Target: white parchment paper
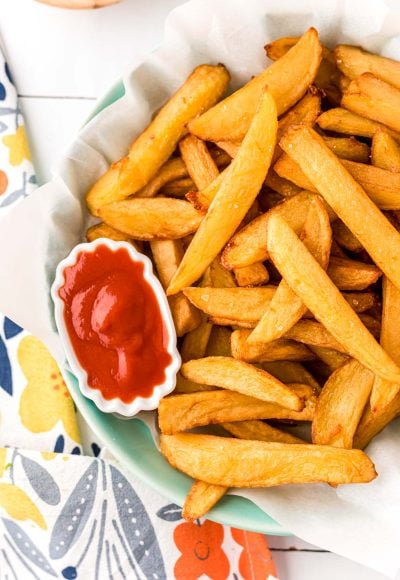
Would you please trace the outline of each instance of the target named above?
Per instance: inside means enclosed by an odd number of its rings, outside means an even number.
[[[166,23],[164,43],[144,63],[125,77],[125,96],[98,115],[85,127],[67,151],[51,182],[39,189],[2,218],[0,224],[0,307],[3,312],[44,341],[62,365],[64,357],[54,324],[49,290],[57,263],[68,254],[74,245],[83,240],[88,217],[83,201],[84,195],[93,182],[103,173],[110,163],[124,155],[130,142],[148,123],[152,114],[178,87],[195,66],[202,63],[225,63],[232,75],[232,88],[236,87],[264,68],[266,60],[263,48],[265,43],[279,36],[301,35],[309,26],[317,27],[324,43],[350,42],[400,60],[400,3],[395,0],[193,0],[171,13]],[[291,486],[240,492],[301,538],[395,577],[400,565],[400,424],[394,423],[367,448],[380,476],[369,485],[340,486],[336,490],[325,485]]]

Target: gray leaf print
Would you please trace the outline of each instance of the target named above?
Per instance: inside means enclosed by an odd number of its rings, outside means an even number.
[[[0,107],[0,116],[12,114],[19,112],[17,108],[5,107]]]
[[[22,456],[22,463],[23,467],[32,487],[40,498],[48,504],[51,505],[57,505],[60,501],[60,491],[58,485],[50,474],[38,463],[26,457]]]
[[[56,521],[51,535],[49,551],[52,559],[62,558],[76,542],[82,533],[91,513],[95,500],[99,469],[98,460],[94,460],[83,475],[72,492],[67,500]]]
[[[25,197],[26,195],[25,189],[19,189],[21,190],[16,190],[8,195],[6,197],[2,202],[0,205],[0,207],[5,207],[10,205],[15,202],[15,201],[21,197]]]
[[[122,528],[128,545],[134,557],[144,574],[146,578],[154,578],[154,573],[156,570],[156,577],[160,579],[166,579],[166,574],[164,564],[153,526],[142,502],[128,481],[119,470],[112,466],[110,468],[112,480],[112,485],[118,513]]]
[[[3,121],[0,121],[0,133],[4,132],[8,127]]]
[[[21,527],[10,519],[2,518],[4,525],[9,533],[15,544],[23,555],[33,564],[40,568],[43,571],[52,576],[57,577],[57,575],[44,555],[36,546]]]

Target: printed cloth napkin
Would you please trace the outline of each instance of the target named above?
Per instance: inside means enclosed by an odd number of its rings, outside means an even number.
[[[277,575],[265,535],[230,528],[204,519],[191,523],[183,521],[180,507],[167,501],[124,470],[98,441],[77,412],[55,361],[40,341],[0,314],[0,578],[20,580],[55,578],[95,580],[128,578],[195,580],[201,577],[218,580],[241,578],[263,580]],[[12,203],[17,203],[34,189],[36,182],[26,137],[22,114],[18,107],[17,94],[6,63],[0,50],[0,217]]]

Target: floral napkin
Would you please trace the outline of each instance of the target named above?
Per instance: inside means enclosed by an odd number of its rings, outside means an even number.
[[[216,580],[245,578],[264,580],[277,573],[264,535],[234,529],[206,520],[190,523],[183,521],[180,507],[167,501],[125,471],[101,445],[76,411],[72,400],[55,361],[40,341],[0,314],[0,578],[17,580],[56,578],[92,580],[130,578],[194,580],[201,577]],[[34,189],[36,182],[27,142],[22,114],[18,107],[17,94],[7,65],[0,51],[0,218],[10,205],[23,199]]]

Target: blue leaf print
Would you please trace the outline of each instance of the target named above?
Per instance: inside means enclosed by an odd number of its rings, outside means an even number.
[[[11,193],[4,199],[0,205],[0,207],[5,207],[10,205],[16,201],[20,198],[26,197],[26,193],[25,189],[18,189],[20,190],[16,190]]]
[[[14,337],[24,330],[18,325],[8,318],[4,316],[4,332],[6,339],[9,339]]]
[[[77,541],[82,533],[92,511],[95,499],[99,468],[98,461],[94,459],[79,481],[67,500],[56,521],[51,535],[49,551],[51,559],[62,558]]]
[[[174,503],[172,503],[162,507],[156,514],[159,518],[168,521],[172,522],[177,521],[183,519],[182,514],[182,508]]]
[[[59,436],[56,441],[54,448],[54,452],[58,453],[62,453],[64,450],[65,441],[63,435],[59,435]]]
[[[21,527],[13,521],[5,518],[2,518],[4,525],[9,533],[15,544],[23,555],[33,564],[35,565],[43,571],[52,576],[57,577],[57,575],[44,555],[37,547]]]
[[[71,454],[74,455],[80,455],[81,453],[80,447],[76,446],[72,449]]]
[[[166,578],[164,563],[154,530],[153,526],[142,502],[128,481],[116,467],[110,466],[113,490],[120,522],[128,545],[135,559],[146,578],[152,578],[154,570],[157,570],[158,578]]]
[[[92,451],[94,456],[97,457],[99,456],[101,449],[97,443],[93,442],[91,445]]]
[[[8,129],[8,125],[2,121],[0,121],[0,133],[2,133],[6,130]]]
[[[33,184],[37,184],[37,179],[35,175],[31,175],[28,180],[29,183]]]
[[[7,350],[5,344],[0,336],[0,388],[3,388],[8,394],[12,395],[13,390],[12,385],[12,374],[11,367]]]
[[[5,64],[5,72],[8,79],[11,84],[13,84],[13,80],[7,61]]]
[[[11,114],[15,114],[19,112],[18,109],[19,108],[4,107],[0,107],[0,116],[3,116]]]
[[[4,84],[0,82],[0,100],[3,101],[5,100],[6,96],[6,90]]]
[[[59,488],[52,476],[48,473],[46,469],[36,462],[26,457],[22,456],[22,465],[32,487],[40,498],[48,504],[51,505],[57,505],[60,501],[61,497]]]

